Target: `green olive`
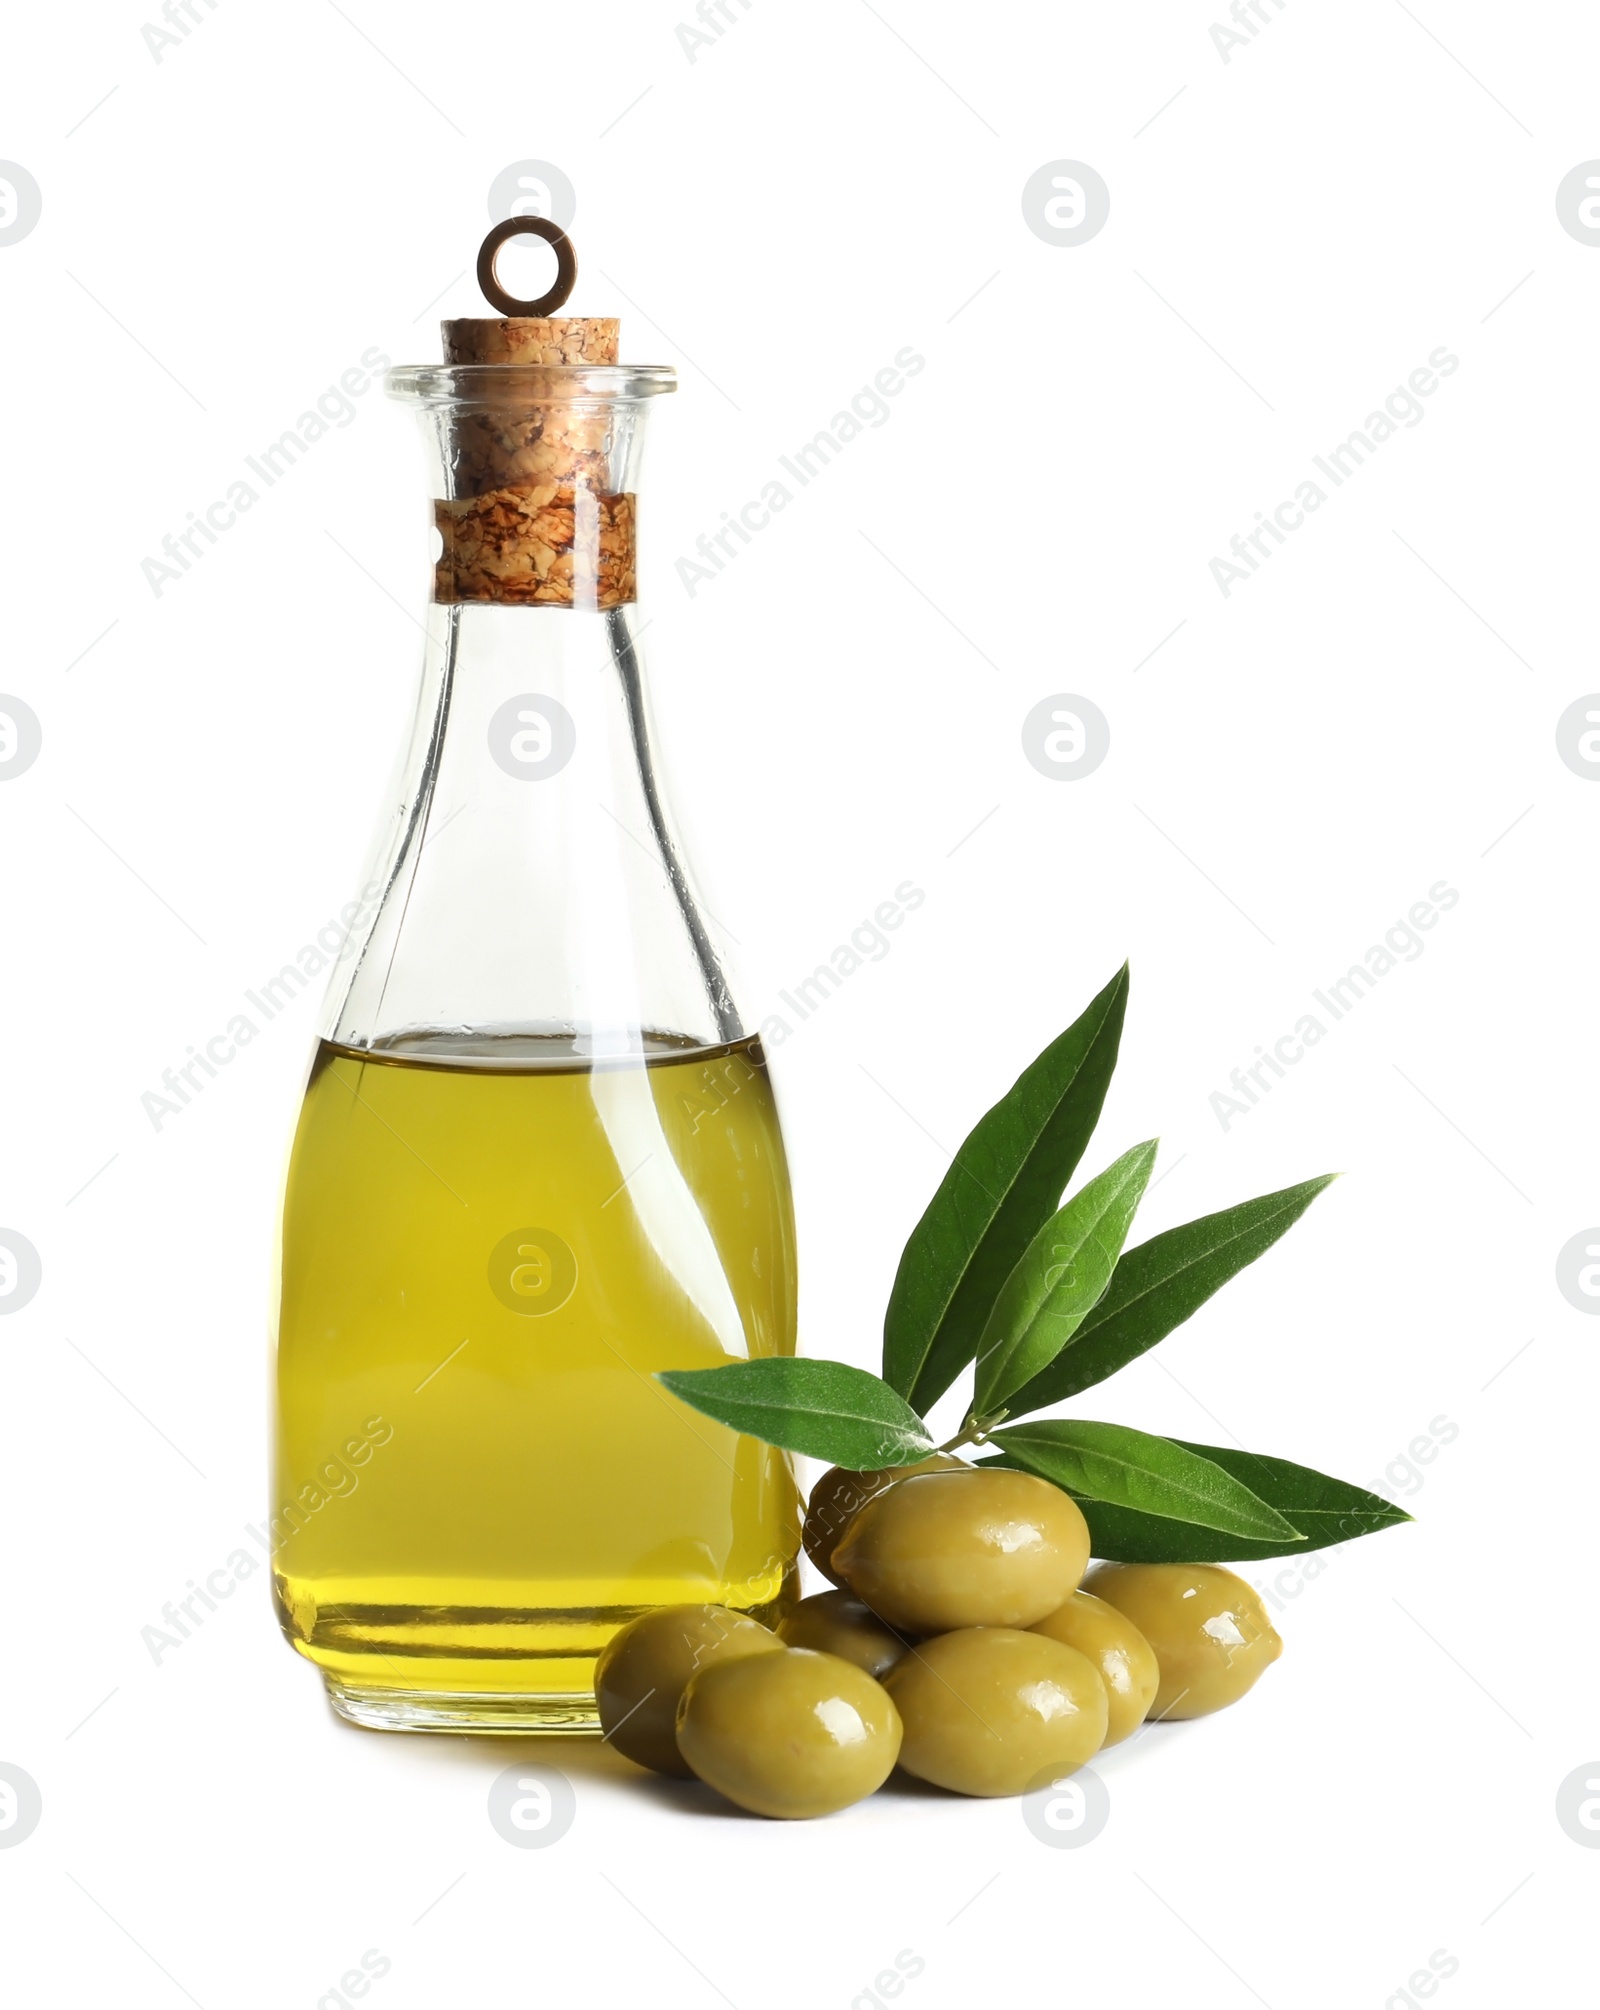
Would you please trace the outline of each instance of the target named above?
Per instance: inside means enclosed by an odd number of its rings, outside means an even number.
[[[1270,1623],[1257,1592],[1235,1573],[1214,1565],[1102,1563],[1090,1573],[1084,1588],[1126,1615],[1150,1643],[1160,1667],[1160,1685],[1150,1712],[1152,1719],[1184,1719],[1204,1715],[1228,1706],[1244,1695],[1282,1651],[1282,1641]]]
[[[904,1478],[925,1472],[953,1468],[965,1468],[965,1462],[953,1455],[937,1453],[910,1466],[862,1471],[836,1467],[825,1472],[811,1489],[802,1535],[804,1550],[816,1568],[836,1586],[842,1582],[831,1564],[834,1550],[855,1514],[869,1500]]]
[[[595,1687],[599,1716],[606,1740],[634,1762],[663,1773],[691,1777],[691,1770],[677,1749],[674,1719],[689,1678],[706,1665],[782,1651],[775,1634],[751,1618],[717,1605],[680,1605],[650,1611],[626,1625],[606,1644],[595,1669]]]
[[[1082,1590],[1074,1592],[1063,1605],[1029,1629],[1076,1649],[1095,1665],[1107,1689],[1109,1713],[1104,1746],[1111,1746],[1125,1739],[1143,1722],[1157,1694],[1161,1673],[1155,1652],[1128,1616],[1102,1599]]]
[[[1038,1633],[1007,1628],[976,1627],[948,1633],[911,1649],[884,1680],[905,1727],[900,1762],[906,1772],[953,1791],[974,1796],[1020,1795],[1048,1772],[1057,1778],[1083,1764],[1102,1746],[1108,1722],[1107,1690],[1094,1664],[1082,1652]]]
[[[911,1476],[870,1499],[856,1515],[833,1554],[834,1567],[851,1590],[892,1628],[916,1634],[935,1634],[972,1626],[1029,1627],[1060,1606],[1077,1586],[1089,1558],[1089,1536],[1082,1512],[1066,1492],[1035,1476],[999,1467]]]
[[[774,1818],[806,1818],[834,1812],[876,1791],[893,1768],[901,1746],[901,1721],[885,1690],[857,1665],[833,1655],[798,1648],[711,1665],[691,1679],[678,1710],[677,1733],[680,1750],[695,1774],[742,1808]]]
[[[875,1616],[862,1602],[845,1590],[835,1590],[805,1598],[777,1625],[776,1634],[786,1645],[832,1654],[854,1663],[875,1678],[880,1678],[905,1653],[907,1642]]]

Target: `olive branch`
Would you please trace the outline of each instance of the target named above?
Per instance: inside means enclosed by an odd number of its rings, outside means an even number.
[[[1366,1490],[1281,1458],[1154,1435],[1120,1425],[1036,1414],[1072,1399],[1156,1346],[1287,1231],[1336,1176],[1324,1175],[1161,1232],[1131,1249],[1124,1248],[1156,1162],[1157,1140],[1137,1144],[1062,1201],[1095,1130],[1118,1057],[1129,984],[1126,964],[1074,1022],[1043,1051],[969,1133],[904,1247],[885,1314],[881,1376],[828,1359],[770,1357],[657,1375],[674,1396],[724,1425],[782,1448],[862,1471],[913,1464],[937,1451],[987,1447],[984,1461],[1032,1473],[1065,1489],[1085,1512],[1095,1557],[1136,1562],[1234,1561],[1311,1551],[1411,1519],[1399,1507]],[[939,1446],[924,1419],[970,1368],[973,1380],[960,1431]]]

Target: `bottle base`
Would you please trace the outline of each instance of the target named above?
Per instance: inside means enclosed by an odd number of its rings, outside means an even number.
[[[364,1729],[401,1732],[520,1736],[545,1734],[572,1737],[600,1736],[601,1727],[593,1693],[426,1692],[355,1684],[322,1671],[330,1704],[339,1718]]]
[[[796,1567],[786,1562],[779,1576],[704,1584],[653,1580],[644,1588],[658,1595],[635,1602],[564,1607],[528,1603],[461,1604],[444,1597],[400,1600],[359,1595],[375,1588],[369,1581],[327,1583],[274,1575],[274,1598],[288,1644],[318,1668],[335,1714],[365,1729],[464,1735],[598,1737],[601,1728],[593,1686],[598,1657],[621,1626],[662,1604],[715,1602],[774,1627],[794,1603]]]

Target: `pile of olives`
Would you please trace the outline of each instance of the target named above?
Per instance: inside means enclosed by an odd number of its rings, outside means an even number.
[[[1066,1775],[1146,1721],[1207,1715],[1244,1696],[1282,1647],[1252,1587],[1220,1566],[1099,1563],[1088,1575],[1089,1531],[1076,1502],[1050,1483],[1016,1470],[972,1467],[944,1454],[916,1466],[866,1474],[833,1468],[815,1486],[803,1538],[810,1560],[839,1588],[801,1600],[773,1630],[722,1606],[663,1607],[624,1626],[601,1654],[595,1679],[602,1730],[616,1748],[646,1768],[705,1781],[742,1809],[790,1819],[832,1813],[877,1790],[894,1768],[966,1796],[1009,1796]]]

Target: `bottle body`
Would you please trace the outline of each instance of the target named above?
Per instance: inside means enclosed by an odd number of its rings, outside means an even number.
[[[275,1499],[296,1502],[308,1478],[325,1497],[278,1551],[275,1586],[289,1639],[322,1668],[342,1708],[366,1722],[573,1730],[592,1723],[592,1663],[615,1628],[655,1604],[704,1601],[775,1616],[793,1575],[794,1483],[782,1456],[685,1411],[652,1378],[657,1371],[794,1348],[793,1226],[782,1143],[760,1046],[750,1039],[716,1048],[666,1046],[641,1062],[512,1064],[320,1047],[295,1140],[286,1200],[279,1354],[281,1424]]]
[[[366,913],[340,959],[290,1158],[281,1247],[273,1533],[275,1602],[288,1641],[318,1666],[342,1715],[383,1729],[593,1730],[593,1662],[616,1628],[657,1604],[709,1601],[775,1619],[794,1594],[799,1498],[787,1457],[689,1411],[654,1375],[795,1349],[794,1222],[781,1135],[762,1049],[741,1020],[670,825],[648,726],[628,571],[613,561],[607,525],[631,524],[643,380],[636,371],[513,371],[518,404],[500,372],[426,372],[438,495],[457,495],[459,465],[557,449],[602,470],[610,514],[568,507],[596,557],[590,567],[523,567],[512,603],[500,601],[496,573],[536,546],[533,490],[508,488],[515,539],[494,551],[480,540],[481,494],[463,505],[447,581],[428,611],[422,697],[366,890]]]

